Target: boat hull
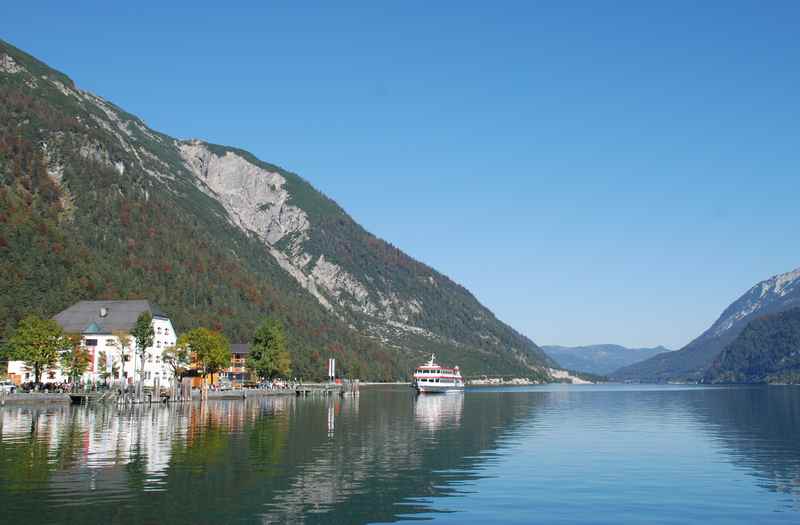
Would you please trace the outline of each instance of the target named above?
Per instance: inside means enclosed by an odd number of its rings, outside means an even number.
[[[415,384],[413,386],[417,393],[422,394],[441,394],[453,392],[463,392],[465,386],[461,385],[427,385]]]

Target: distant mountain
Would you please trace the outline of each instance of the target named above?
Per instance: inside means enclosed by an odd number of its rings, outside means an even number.
[[[367,231],[334,202],[296,174],[259,159],[244,150],[195,140],[180,140],[151,129],[142,120],[101,97],[79,88],[69,77],[0,40],[0,276],[0,341],[23,315],[30,312],[50,316],[81,299],[150,299],[166,309],[179,331],[201,325],[224,331],[234,342],[246,341],[264,316],[278,317],[287,326],[296,375],[321,378],[327,358],[336,356],[341,373],[374,380],[406,377],[414,365],[435,351],[443,363],[460,365],[466,375],[510,375],[548,380],[551,361],[535,343],[501,321],[462,286]]]
[[[704,376],[705,383],[800,383],[800,308],[794,308],[786,311],[758,318],[751,321],[733,342],[728,345],[714,360]]]
[[[553,346],[541,346],[542,350],[565,369],[601,375],[607,375],[618,369],[644,360],[669,350],[662,346],[650,348],[627,348],[623,346],[610,344],[601,344],[575,347]]]
[[[612,374],[613,379],[618,380],[648,382],[684,381],[691,382],[702,380],[707,369],[720,352],[740,334],[751,320],[766,315],[781,312],[800,305],[800,268],[793,271],[775,276],[757,284],[728,307],[714,324],[700,336],[678,351],[662,354],[621,369]]]

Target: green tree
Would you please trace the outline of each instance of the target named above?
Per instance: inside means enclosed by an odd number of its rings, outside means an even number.
[[[0,344],[0,379],[5,379],[7,375],[8,363],[9,358],[11,351],[8,344]]]
[[[221,333],[201,327],[185,333],[178,339],[177,346],[190,354],[198,368],[198,370],[204,378],[208,375],[216,373],[230,365],[231,357],[230,344],[227,338]]]
[[[286,348],[286,338],[282,323],[275,319],[265,319],[255,332],[246,362],[247,367],[261,379],[273,379],[280,376],[285,377],[291,375],[291,358]]]
[[[131,335],[135,341],[136,349],[143,358],[145,349],[152,346],[155,333],[152,324],[152,315],[148,312],[143,312],[137,319],[136,323],[131,332]]]
[[[142,371],[140,371],[138,380],[140,385],[143,379],[143,371],[145,359],[145,350],[153,344],[155,332],[152,325],[152,315],[148,312],[143,312],[138,318],[131,332],[131,335],[135,342],[136,350],[139,354]]]
[[[169,367],[172,372],[173,377],[180,378],[187,370],[190,364],[189,353],[186,348],[179,346],[170,346],[165,348],[162,354],[162,360]]]
[[[54,320],[48,319],[47,320],[31,315],[21,320],[17,327],[8,344],[12,351],[14,357],[25,362],[26,366],[32,369],[34,374],[34,382],[39,383],[42,372],[56,364],[62,351],[69,350],[73,344],[64,334],[62,329]]]
[[[70,337],[71,346],[70,350],[61,354],[61,366],[63,371],[70,379],[72,383],[77,383],[81,376],[85,373],[89,366],[90,362],[90,354],[80,343],[80,337]]]

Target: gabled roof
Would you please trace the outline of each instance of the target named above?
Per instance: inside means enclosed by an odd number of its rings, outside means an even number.
[[[137,319],[143,312],[148,312],[154,317],[169,318],[156,304],[146,300],[109,300],[107,301],[81,301],[54,316],[54,320],[59,324],[66,333],[81,334],[79,333],[108,334],[118,331],[129,332],[135,325]],[[105,315],[100,315],[104,311]]]
[[[230,345],[232,354],[249,354],[250,350],[250,343],[239,343]]]

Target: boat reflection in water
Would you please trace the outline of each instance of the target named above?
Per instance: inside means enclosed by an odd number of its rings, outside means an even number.
[[[456,391],[448,395],[424,396],[419,395],[415,397],[414,410],[415,421],[418,427],[431,431],[435,431],[444,428],[456,428],[460,426],[463,413],[464,401],[464,394]]]

